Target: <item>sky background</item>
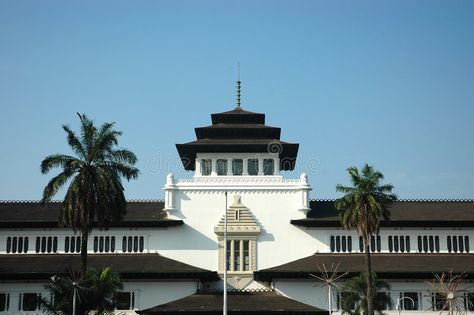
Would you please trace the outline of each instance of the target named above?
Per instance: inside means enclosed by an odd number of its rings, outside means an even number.
[[[349,184],[346,168],[369,163],[382,172],[401,198],[474,198],[474,1],[147,1],[2,1],[0,6],[0,199],[39,200],[46,182],[57,172],[42,176],[38,167],[45,156],[55,153],[70,153],[61,124],[68,124],[77,131],[79,121],[76,112],[85,113],[99,124],[113,120],[123,133],[119,143],[137,154],[140,178],[125,185],[127,199],[162,199],[166,174],[172,171],[179,179],[193,174],[183,171],[174,144],[195,140],[194,127],[210,125],[210,114],[232,109],[235,105],[236,64],[241,63],[242,107],[247,110],[266,113],[267,125],[282,127],[282,140],[300,143],[299,156],[295,172],[283,172],[286,178],[294,178],[306,171],[313,189],[312,198],[334,198],[336,183]]]

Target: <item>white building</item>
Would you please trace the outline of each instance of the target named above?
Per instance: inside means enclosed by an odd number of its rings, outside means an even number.
[[[281,172],[294,169],[299,145],[280,141],[280,128],[265,126],[265,115],[246,111],[238,105],[234,110],[212,115],[212,126],[195,128],[197,141],[176,145],[184,168],[195,173],[192,179],[176,179],[170,173],[164,186],[165,201],[129,201],[126,217],[122,222],[106,230],[94,229],[89,239],[89,264],[96,267],[109,266],[121,273],[124,280],[124,291],[121,295],[121,311],[146,310],[143,314],[222,314],[222,274],[228,268],[229,312],[233,314],[305,314],[328,313],[327,289],[309,275],[318,273],[318,266],[330,267],[332,263],[340,264],[339,269],[354,274],[365,270],[357,232],[342,230],[332,200],[309,200],[310,185],[305,174],[295,179],[285,179]],[[397,201],[392,208],[392,221],[383,223],[379,234],[372,237],[373,269],[391,284],[390,295],[395,305],[400,298],[409,297],[414,300],[415,306],[405,298],[401,304],[404,313],[432,313],[437,301],[425,281],[433,279],[433,272],[467,272],[466,287],[474,276],[474,257],[470,252],[474,245],[474,202],[470,200],[416,201]],[[0,314],[38,314],[36,303],[38,294],[47,294],[43,286],[54,274],[63,274],[67,267],[79,266],[79,237],[69,229],[58,227],[57,216],[61,203],[52,203],[42,208],[38,202],[6,201],[0,203]],[[224,210],[227,206],[227,246],[224,246]],[[335,291],[333,299],[333,312],[339,312],[339,299]],[[464,291],[463,295],[467,306],[471,295]]]

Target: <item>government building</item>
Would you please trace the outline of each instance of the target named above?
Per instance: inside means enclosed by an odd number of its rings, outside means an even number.
[[[195,175],[189,179],[179,179],[169,174],[163,186],[165,200],[129,200],[124,220],[106,229],[94,229],[89,238],[89,266],[99,268],[107,266],[120,273],[124,284],[116,314],[222,314],[223,276],[227,272],[228,314],[328,314],[328,289],[315,277],[323,266],[330,269],[337,265],[340,272],[349,272],[340,282],[365,270],[362,241],[355,230],[347,231],[342,228],[333,200],[310,200],[311,183],[305,173],[296,178],[284,178],[284,171],[294,171],[299,145],[281,140],[281,128],[265,125],[265,115],[244,110],[238,97],[237,107],[229,111],[211,115],[211,125],[195,128],[196,140],[176,146],[183,168]],[[371,237],[370,247],[374,271],[391,286],[387,293],[395,306],[386,314],[439,314],[439,298],[426,283],[442,272],[468,273],[460,292],[467,312],[473,311],[474,287],[470,284],[474,277],[474,200],[399,200],[391,206],[391,221],[382,221],[379,233]],[[0,314],[40,314],[38,298],[49,294],[43,287],[54,276],[80,266],[80,236],[68,228],[59,227],[57,221],[61,203],[53,202],[44,206],[32,201],[1,201],[0,206]],[[340,314],[340,293],[332,291],[332,313]]]

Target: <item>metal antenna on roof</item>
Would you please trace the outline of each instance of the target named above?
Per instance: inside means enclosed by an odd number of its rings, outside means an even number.
[[[240,104],[241,106],[241,89],[240,72],[240,63],[238,63],[237,73],[237,77],[236,88],[237,88],[236,95],[236,105],[237,105],[236,109],[240,110],[241,109]]]

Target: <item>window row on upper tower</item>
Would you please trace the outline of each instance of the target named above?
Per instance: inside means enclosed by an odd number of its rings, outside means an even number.
[[[201,158],[196,160],[197,163],[196,174],[203,176],[258,176],[256,175],[265,176],[278,175],[278,161],[273,158]]]

